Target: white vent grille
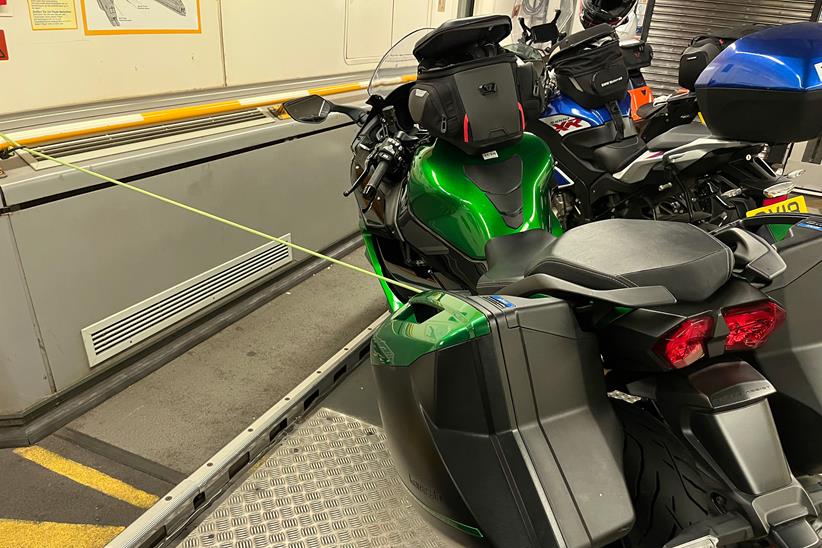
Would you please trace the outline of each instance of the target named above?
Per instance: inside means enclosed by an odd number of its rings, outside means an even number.
[[[81,330],[90,366],[93,367],[201,310],[211,304],[291,262],[293,258],[290,246],[271,242],[177,285]],[[290,242],[290,233],[281,238]]]

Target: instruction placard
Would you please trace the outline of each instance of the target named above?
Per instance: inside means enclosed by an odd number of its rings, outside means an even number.
[[[29,11],[32,29],[37,31],[42,30],[63,30],[78,29],[75,0],[29,0]]]
[[[199,0],[80,0],[85,30],[86,34],[126,34],[197,33],[201,32],[200,9]]]
[[[0,29],[0,61],[5,61],[9,60],[9,56],[5,36],[5,31]]]

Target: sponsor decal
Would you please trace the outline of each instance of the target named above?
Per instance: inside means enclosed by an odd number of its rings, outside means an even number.
[[[822,80],[822,62],[815,64],[815,66],[816,70],[819,76],[820,80]]]
[[[822,232],[822,222],[811,219],[806,219],[806,220],[798,224],[799,227],[805,228]]]
[[[562,136],[572,133],[579,130],[592,127],[591,124],[583,119],[571,116],[563,115],[554,115],[542,119],[543,122],[549,125]]]
[[[601,87],[604,88],[608,86],[613,84],[618,83],[624,80],[624,77],[620,77],[609,81],[607,81],[601,84]]]

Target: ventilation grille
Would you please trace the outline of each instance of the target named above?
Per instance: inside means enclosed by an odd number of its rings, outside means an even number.
[[[81,330],[90,366],[95,366],[156,334],[287,264],[293,260],[291,248],[283,244],[271,242],[195,277]],[[290,242],[290,233],[281,238]]]
[[[36,150],[56,158],[60,158],[93,152],[120,146],[133,144],[151,140],[218,128],[237,124],[269,119],[262,110],[254,109],[240,112],[217,115],[131,130],[109,133],[86,138],[72,140],[35,147]]]

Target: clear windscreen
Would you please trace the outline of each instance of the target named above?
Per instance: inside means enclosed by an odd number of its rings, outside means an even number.
[[[413,50],[417,42],[432,30],[432,28],[422,28],[408,34],[391,47],[380,61],[371,77],[368,88],[369,95],[378,95],[384,98],[392,91],[404,83],[413,79],[416,74],[417,62],[413,54]]]

